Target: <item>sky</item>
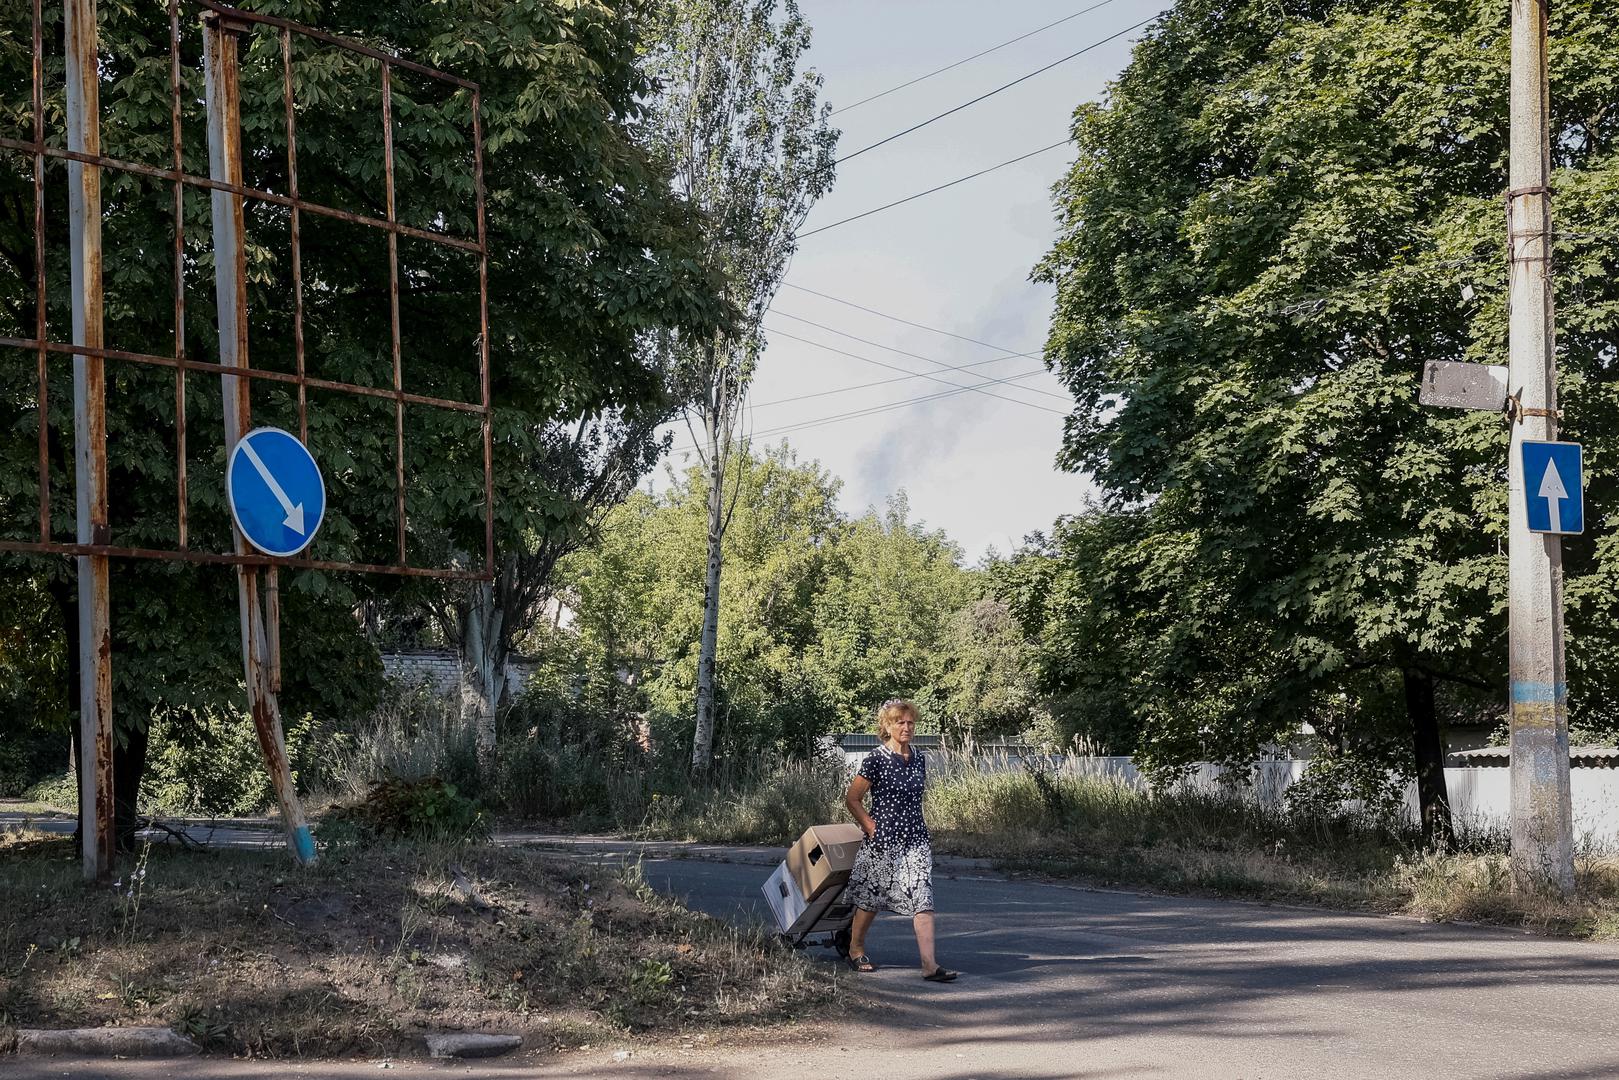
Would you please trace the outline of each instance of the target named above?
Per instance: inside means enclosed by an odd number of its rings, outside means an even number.
[[[1055,469],[1064,417],[1073,402],[1039,360],[1052,310],[1052,289],[1028,278],[1057,235],[1050,190],[1074,158],[1066,145],[902,206],[803,239],[765,324],[768,344],[751,389],[750,428],[771,446],[783,440],[845,481],[840,506],[853,515],[906,491],[914,518],[947,532],[974,563],[992,548],[1006,555],[1028,534],[1081,507],[1091,486],[1087,478]],[[1126,64],[1137,30],[840,166],[834,190],[815,205],[803,233],[1064,140],[1075,105],[1098,100]],[[800,0],[815,32],[808,62],[824,77],[823,99],[839,108],[1094,5],[1099,0]],[[834,116],[846,155],[1141,22],[1167,6],[1166,0],[1114,0],[972,62]],[[937,393],[941,398],[779,434],[774,430]],[[967,393],[905,372],[928,372],[957,385],[1034,374]],[[975,344],[893,321],[827,297],[984,342]],[[694,456],[682,425],[671,464],[679,467]],[[811,345],[808,340],[892,366],[887,368]],[[995,361],[957,373],[940,367]]]

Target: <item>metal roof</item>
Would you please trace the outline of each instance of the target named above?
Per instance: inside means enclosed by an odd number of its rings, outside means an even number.
[[[1510,764],[1510,746],[1491,746],[1448,754],[1448,762],[1460,767],[1500,767]],[[1607,747],[1570,747],[1570,762],[1572,766],[1603,768],[1619,768],[1619,748]]]
[[[870,733],[847,733],[833,736],[844,751],[874,750],[879,743],[878,735]],[[913,737],[913,744],[922,749],[939,749],[942,745],[942,736],[935,734],[918,734]]]

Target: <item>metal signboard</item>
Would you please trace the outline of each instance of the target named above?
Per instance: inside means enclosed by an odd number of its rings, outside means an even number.
[[[109,559],[171,560],[236,568],[244,667],[253,720],[295,858],[307,865],[316,855],[288,763],[279,708],[279,572],[298,569],[489,581],[494,571],[492,421],[481,91],[477,84],[376,47],[215,0],[148,0],[137,7],[156,17],[167,6],[168,33],[144,34],[117,54],[98,38],[97,0],[11,0],[7,10],[31,8],[31,111],[6,86],[6,106],[17,118],[0,133],[0,165],[24,187],[32,173],[33,305],[21,337],[0,335],[0,364],[23,358],[37,378],[37,539],[0,538],[0,553],[73,555],[79,561],[81,830],[85,877],[110,880],[115,855]],[[385,563],[356,563],[338,542],[324,559],[309,556],[326,504],[319,473],[297,440],[253,431],[251,386],[282,385],[296,404],[297,431],[308,440],[311,389],[392,404],[395,550]],[[365,228],[387,245],[389,285],[385,300],[392,344],[392,380],[360,384],[317,378],[306,368],[302,227],[313,218]],[[407,558],[405,411],[408,404],[477,417],[482,433],[483,565],[422,566]],[[102,188],[115,176],[172,191],[173,336],[148,352],[110,348],[103,332]],[[174,542],[138,548],[107,506],[106,395],[117,387],[108,362],[173,373]],[[477,334],[478,390],[457,399],[407,393],[400,325],[401,240],[406,239],[469,255],[477,263]],[[343,67],[378,82],[382,151],[375,214],[357,213],[308,198],[300,193],[297,124],[318,103],[297,100],[299,66],[310,62]],[[460,103],[461,159],[471,171],[453,189],[472,194],[473,220],[460,230],[411,224],[398,214],[397,196],[427,179],[414,167],[396,191],[394,80],[404,72],[416,86],[434,85]],[[292,371],[251,366],[246,254],[248,207],[273,208],[263,220],[286,222],[291,283]],[[188,392],[200,375],[221,379],[224,439],[237,535],[228,552],[191,544],[188,464],[209,450],[186,425]],[[102,155],[100,95],[112,82],[97,73],[127,69],[168,75],[169,146],[147,140],[148,161]],[[218,341],[217,363],[187,351],[187,269],[199,197],[209,203]],[[52,519],[51,447],[56,434],[73,447],[77,514],[70,543]],[[67,271],[47,281],[48,188],[67,206]],[[74,379],[72,435],[51,432],[52,415],[67,408],[52,398],[50,368],[71,363]],[[284,181],[254,188],[243,162],[277,163],[285,147]],[[206,148],[185,144],[185,110],[206,108]],[[241,58],[252,66],[256,120],[244,125]],[[279,80],[284,129],[262,130]],[[47,317],[51,293],[72,318]],[[200,29],[201,43],[182,49],[182,39]],[[27,203],[12,222],[27,229]],[[187,167],[206,159],[206,176]]]
[[[1500,412],[1503,408],[1507,396],[1508,368],[1504,365],[1490,365],[1456,362],[1430,361],[1425,366],[1419,402],[1425,405]]]
[[[1579,534],[1583,532],[1583,477],[1582,444],[1567,442],[1525,441],[1521,444],[1524,482],[1528,513],[1528,529],[1532,532],[1558,534]]]
[[[226,474],[228,503],[235,523],[246,540],[255,548],[268,555],[290,558],[308,546],[322,523],[327,501],[322,475],[310,452],[297,438],[279,428],[261,427],[242,437],[232,451]]]

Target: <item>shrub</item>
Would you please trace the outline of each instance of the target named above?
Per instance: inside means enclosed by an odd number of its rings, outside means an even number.
[[[464,793],[479,794],[482,789],[475,732],[464,722],[454,704],[425,684],[410,686],[389,680],[373,715],[352,728],[328,727],[314,734],[305,766],[309,789],[326,792],[341,800],[363,796],[378,784],[391,779],[409,780],[436,777]]]
[[[6,737],[0,740],[0,797],[17,797],[37,783],[50,777],[66,757],[70,740],[67,731],[31,725],[26,721],[15,719],[8,722]]]
[[[488,820],[476,801],[460,793],[455,786],[435,777],[413,779],[393,778],[376,785],[362,800],[332,811],[322,826],[322,837],[329,840],[336,836],[347,838],[355,832],[366,838],[456,843],[489,839],[490,831]]]
[[[24,791],[22,796],[26,801],[41,803],[69,813],[78,813],[78,782],[76,774],[72,772],[64,772],[39,781]]]
[[[159,713],[151,718],[146,772],[141,783],[141,812],[149,814],[162,812],[227,816],[258,813],[275,804],[273,786],[263,760],[252,718],[230,708],[207,708],[191,713]],[[308,741],[313,724],[308,716],[285,722],[285,736],[294,778],[299,776],[297,748]]]
[[[613,805],[618,826],[649,836],[737,843],[790,844],[808,825],[845,820],[841,797],[848,779],[841,759],[798,761],[751,759],[744,765],[722,767],[706,780],[692,780],[680,762],[643,775],[623,774],[614,781]]]
[[[510,738],[501,741],[496,757],[493,787],[496,800],[505,811],[528,820],[552,820],[570,818],[604,821],[611,818],[609,769],[601,754],[583,747],[549,744],[536,738]]]
[[[1317,756],[1311,759],[1303,774],[1285,793],[1286,808],[1297,817],[1315,821],[1343,817],[1371,827],[1394,831],[1406,824],[1405,777],[1389,769],[1386,762],[1347,754]]]

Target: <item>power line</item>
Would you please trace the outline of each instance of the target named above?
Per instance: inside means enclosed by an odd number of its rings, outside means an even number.
[[[774,328],[765,327],[772,335],[797,341],[830,352],[894,371],[927,379],[951,387],[977,390],[987,396],[1029,408],[1066,416],[1065,411],[992,393],[972,385],[966,386],[940,378],[930,373],[918,373],[909,369],[833,347]],[[986,386],[1007,380],[991,380],[980,385]]]
[[[871,150],[880,147],[985,100],[1001,92],[1115,40],[1154,21],[1166,12],[1159,12],[1153,16],[1085,47],[950,109],[835,160],[834,165],[842,164]]]
[[[1407,275],[1474,266],[1494,258],[1490,253],[1456,258],[1419,261],[1364,275],[1351,285],[1294,298],[1284,305],[1270,304],[1266,310],[1284,317],[1312,313],[1330,300],[1362,295],[1369,289]],[[1009,384],[1041,374],[1044,368],[1011,376],[964,385],[939,380],[952,388],[931,394],[780,426],[753,433],[750,438],[763,438],[796,432],[872,415],[877,415],[971,392],[984,392],[982,387]],[[1031,353],[1014,353],[1009,349],[897,317],[833,296],[798,286],[790,287],[909,325],[990,347],[1007,354],[978,364],[1035,355]],[[788,334],[772,328],[771,333],[885,367],[889,365]],[[1568,239],[1619,239],[1619,233],[1593,233],[1558,233]],[[1026,402],[1014,402],[1045,411],[1059,412]],[[932,377],[924,373],[910,373],[912,377]],[[683,452],[694,450],[696,446],[687,446]],[[779,404],[788,399],[770,403]]]
[[[830,115],[835,116],[916,84],[992,53],[1108,5],[1115,0],[1103,0],[1098,3],[960,60],[832,111]]]
[[[1332,299],[1361,295],[1369,289],[1403,276],[1437,270],[1474,266],[1496,257],[1488,253],[1458,258],[1420,261],[1365,275],[1352,285],[1295,298],[1285,305],[1270,305],[1267,310],[1285,317],[1310,313]],[[951,389],[927,395],[784,425],[753,433],[752,438],[763,438],[796,432],[872,415],[877,415],[971,392],[983,392],[985,386],[1007,384],[1040,375],[1044,368],[1011,376],[966,385],[945,382]],[[827,294],[792,286],[887,318],[955,337],[960,335],[900,319]],[[888,365],[772,329],[771,333],[790,338],[882,366]],[[1569,233],[1560,235],[1570,238],[1619,239],[1619,233]],[[1033,354],[1016,354],[999,346],[988,345],[1008,354],[994,359],[1009,359]],[[1057,412],[1031,403],[1016,402],[1046,411]],[[687,446],[683,452],[694,450],[696,446]],[[911,373],[917,377],[930,377],[924,374]]]
[[[754,438],[764,438],[782,434],[786,434],[893,411],[956,396],[979,389],[981,386],[1003,384],[1036,376],[1042,373],[1041,369],[982,383],[962,386],[955,389],[866,408],[781,426],[752,434]]]
[[[1071,143],[1071,137],[946,183],[875,208],[796,235],[795,239],[803,239],[842,225],[859,220],[958,185]]]
[[[978,390],[984,386],[1005,384],[1033,377],[1043,373],[1044,368],[1019,374],[968,385],[954,385],[953,389],[865,408],[783,425],[762,431],[752,433],[751,437],[757,439],[806,430],[871,415],[876,415],[956,396]],[[681,448],[683,453],[697,450],[696,444],[689,444]]]
[[[915,374],[838,387],[833,389],[751,404],[751,408],[758,409],[872,388],[922,378],[922,374]],[[988,365],[1037,354],[1013,354],[988,359],[942,369],[948,371],[967,371]],[[1030,375],[1039,373],[1031,371]]]
[[[951,366],[931,357],[901,349],[845,332],[834,327],[797,316],[779,309],[771,307],[772,314],[814,327],[860,343],[873,346],[896,354],[921,360],[947,371],[960,370],[960,367]],[[1012,353],[995,359],[1027,358],[1040,357],[1043,353],[1042,349],[1020,353]],[[1030,392],[1060,399],[1066,402],[1071,399],[1066,395],[1030,388]]]
[[[862,305],[850,300],[784,281],[783,286],[847,306],[854,309],[904,325],[990,348],[1013,355],[1038,355],[1032,352],[1018,352],[1012,349],[925,324],[913,321]]]

